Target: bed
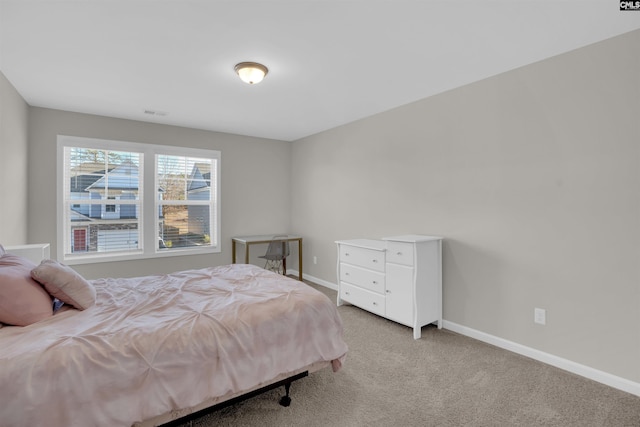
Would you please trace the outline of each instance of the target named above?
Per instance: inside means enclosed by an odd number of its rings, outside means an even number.
[[[107,278],[87,281],[95,291],[95,304],[81,311],[66,305],[57,313],[28,326],[3,326],[0,330],[0,420],[4,427],[32,425],[65,426],[153,426],[180,419],[202,409],[246,395],[271,384],[280,384],[323,368],[339,370],[346,356],[347,347],[342,338],[342,322],[333,303],[322,293],[296,280],[248,264],[235,264],[225,266],[134,278]]]

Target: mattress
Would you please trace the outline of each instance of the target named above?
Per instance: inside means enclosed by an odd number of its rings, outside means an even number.
[[[236,264],[225,266],[134,278],[105,278],[91,281],[97,292],[96,304],[84,311],[69,309],[48,319],[26,327],[6,326],[0,330],[0,418],[3,426],[45,425],[50,426],[88,426],[95,425],[128,426],[171,414],[173,418],[209,402],[216,402],[311,367],[330,365],[337,371],[346,358],[347,347],[343,339],[342,323],[335,306],[324,294],[300,282],[251,265]]]

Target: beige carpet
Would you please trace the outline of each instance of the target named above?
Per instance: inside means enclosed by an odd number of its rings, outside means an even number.
[[[345,367],[336,374],[327,369],[293,383],[291,390],[292,404],[285,408],[277,403],[284,390],[280,388],[184,424],[190,426],[487,426],[640,426],[640,398],[524,357],[448,331],[429,326],[422,329],[422,339],[414,341],[411,329],[386,320],[351,306],[339,307],[345,327],[345,339],[350,348]],[[336,292],[320,286],[314,286],[335,301]]]

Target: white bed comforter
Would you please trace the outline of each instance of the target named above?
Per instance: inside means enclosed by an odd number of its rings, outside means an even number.
[[[28,327],[5,327],[0,329],[0,423],[3,427],[18,426],[127,426],[172,410],[194,406],[210,398],[248,389],[278,376],[320,361],[333,361],[334,371],[339,367],[348,349],[342,338],[342,323],[335,306],[325,295],[302,283],[253,266],[237,265],[185,271],[167,275],[120,279],[101,279],[92,281],[97,291],[96,305],[84,311],[70,310]]]

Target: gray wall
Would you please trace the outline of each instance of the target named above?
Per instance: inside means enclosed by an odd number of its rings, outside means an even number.
[[[52,257],[56,257],[56,168],[55,159],[58,134],[219,150],[222,156],[221,169],[221,230],[222,253],[211,255],[178,256],[167,258],[81,265],[73,267],[87,278],[115,276],[135,276],[169,272],[183,269],[222,265],[231,263],[231,236],[239,235],[288,232],[290,224],[290,143],[286,142],[126,120],[40,108],[31,108],[29,114],[29,173],[30,181],[28,195],[29,214],[28,219],[29,228],[28,237],[29,243],[48,242],[52,244]],[[266,250],[266,246],[262,248],[252,246],[251,252],[256,255]],[[292,268],[297,268],[297,256],[293,256],[290,263]]]
[[[28,165],[27,161],[28,145],[27,133],[28,123],[28,105],[2,73],[0,71],[0,244],[7,245],[24,244],[27,238],[27,224],[24,220],[27,214],[27,199]]]
[[[415,233],[444,235],[444,319],[635,381],[640,382],[640,268],[640,131],[637,118],[640,107],[640,56],[638,31],[504,74],[293,143],[289,143],[28,107],[2,75],[0,79],[1,113],[0,243],[8,244],[51,242],[55,251],[55,135],[64,134],[222,150],[222,254],[77,266],[86,277],[142,275],[230,262],[231,235],[293,230],[305,236],[305,273],[335,283],[336,239]],[[533,307],[548,309],[547,326],[533,325]],[[275,181],[263,182],[275,166],[281,171]],[[27,182],[27,164],[29,183],[27,199],[21,182]],[[28,223],[23,222],[28,201]]]
[[[336,239],[419,233],[444,236],[444,316],[446,320],[640,383],[640,137],[640,53],[640,30],[297,141],[292,146],[292,229],[305,236],[305,274],[336,283]],[[533,324],[534,306],[547,309],[547,326]]]

